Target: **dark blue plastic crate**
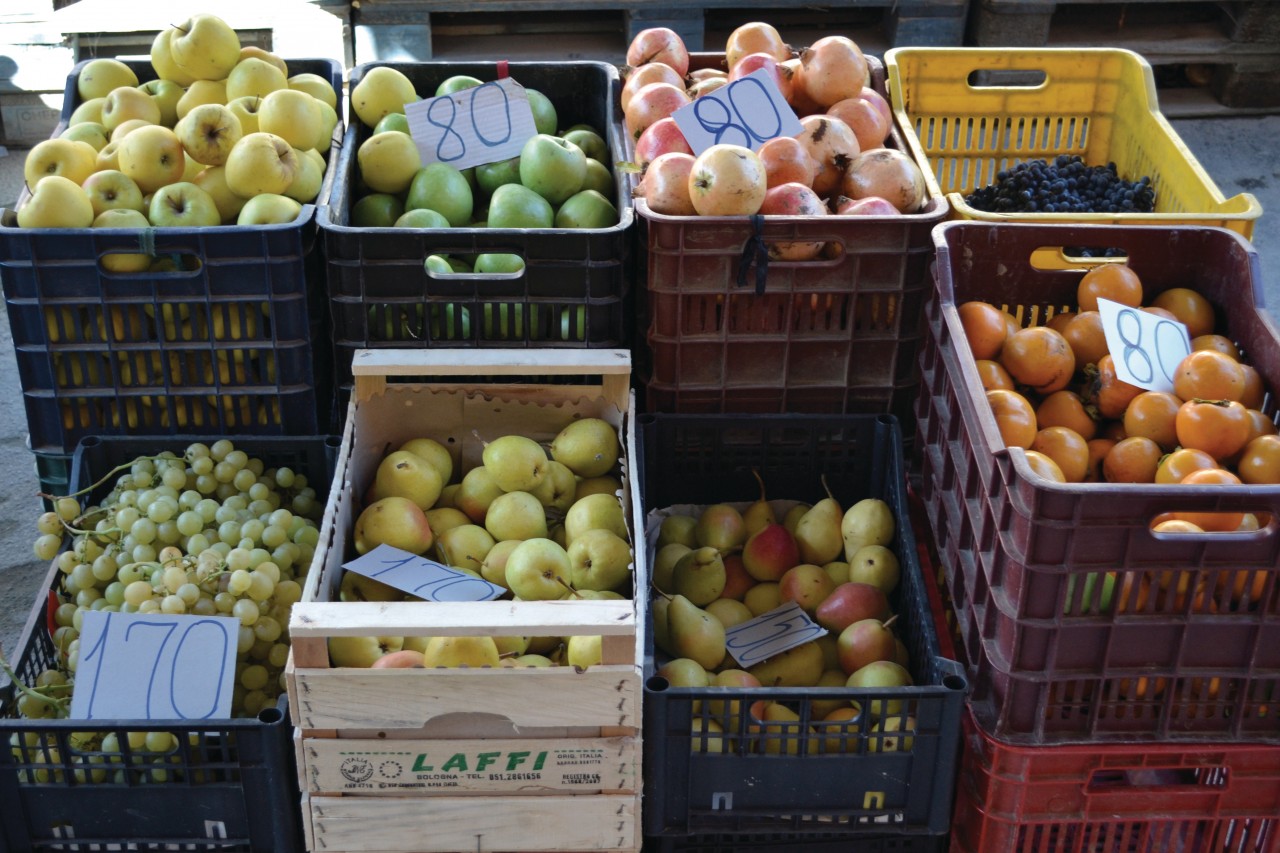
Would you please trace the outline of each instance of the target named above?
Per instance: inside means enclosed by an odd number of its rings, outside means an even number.
[[[645,513],[678,504],[700,505],[753,499],[759,492],[752,471],[758,469],[770,498],[815,501],[824,496],[822,475],[843,508],[870,496],[887,501],[897,520],[892,549],[901,563],[901,582],[890,598],[910,658],[915,686],[882,690],[839,688],[675,688],[654,674],[666,657],[653,647],[652,614],[648,617],[644,727],[644,834],[664,838],[768,833],[819,839],[826,833],[843,834],[846,845],[879,835],[935,836],[948,831],[966,684],[961,665],[941,656],[935,609],[922,574],[908,510],[902,443],[897,420],[891,415],[660,415],[639,415],[641,490]],[[812,702],[837,699],[867,702],[877,698],[901,699],[917,723],[911,750],[898,752],[871,751],[871,738],[851,727],[809,734]],[[741,730],[726,729],[727,751],[712,753],[691,732],[695,717],[715,718],[704,700],[712,697],[747,707],[760,698],[783,702],[801,715],[801,723],[783,724],[782,738],[798,755],[753,753],[758,737]],[[811,741],[834,737],[843,740],[840,754],[807,754]]]
[[[315,229],[316,204],[307,204],[294,222],[272,225],[150,229],[133,233],[121,230],[17,228],[14,211],[0,212],[0,283],[4,290],[33,451],[71,453],[83,435],[201,432],[249,435],[309,435],[329,428],[332,407],[330,346]],[[121,274],[105,271],[98,261],[104,254],[142,251],[175,260],[174,271]],[[342,67],[333,60],[289,59],[291,73],[315,72],[333,83],[342,109]],[[318,203],[326,200],[333,184],[342,129],[338,125]],[[63,120],[78,103],[75,81],[83,62],[68,76]],[[149,61],[126,61],[142,82],[156,77]],[[178,316],[182,323],[165,323],[166,316]]]
[[[847,835],[833,834],[829,836],[761,833],[757,834],[718,834],[677,837],[646,837],[643,849],[646,853],[946,853],[949,835],[890,835],[874,837],[860,837],[853,841]]]
[[[275,853],[302,850],[300,795],[286,699],[282,693],[278,706],[255,717],[198,722],[130,720],[28,720],[14,715],[15,688],[0,674],[0,816],[0,853],[40,853],[71,850],[218,851],[225,853]],[[91,781],[75,773],[94,766],[76,762],[77,753],[69,738],[80,732],[115,732],[123,743],[127,732],[168,731],[178,737],[179,749],[163,768],[172,778],[156,782],[147,768],[160,768],[142,756],[124,753],[124,780]],[[121,463],[167,449],[180,454],[189,442],[217,440],[207,436],[152,436],[144,437],[86,437],[71,459],[71,488],[86,488]],[[335,467],[338,443],[335,437],[312,436],[291,438],[235,438],[236,447],[275,465],[287,465],[307,475],[323,501]],[[53,566],[22,632],[17,655],[8,657],[22,683],[30,683],[57,658],[46,624],[46,594],[58,589],[62,574]],[[112,487],[110,481],[84,500],[99,499]],[[10,748],[16,742],[29,743],[25,748]]]

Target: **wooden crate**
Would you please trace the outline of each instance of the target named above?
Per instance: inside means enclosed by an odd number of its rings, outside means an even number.
[[[354,359],[355,384],[341,451],[345,474],[326,508],[327,551],[321,571],[313,573],[290,621],[292,651],[286,679],[298,706],[292,711],[308,850],[387,851],[639,850],[641,842],[639,816],[643,626],[634,601],[423,603],[359,603],[335,601],[357,505],[386,449],[413,437],[433,437],[452,449],[462,471],[480,462],[481,439],[516,432],[547,442],[574,416],[602,417],[617,428],[622,442],[623,508],[633,534],[640,531],[628,353],[614,350],[363,350]],[[329,667],[326,640],[335,636],[563,636],[601,634],[604,664],[586,669],[366,669]],[[643,537],[632,535],[636,590],[646,589]],[[546,382],[549,377],[595,378],[573,385]],[[432,381],[388,382],[392,377]]]

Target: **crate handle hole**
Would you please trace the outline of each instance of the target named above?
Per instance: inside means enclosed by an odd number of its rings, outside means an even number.
[[[144,252],[104,252],[98,259],[100,270],[106,276],[128,277],[130,279],[158,279],[190,278],[201,271],[203,263],[198,255],[187,253],[166,253],[158,255]]]
[[[445,281],[461,281],[484,280],[513,281],[520,280],[525,274],[527,265],[523,256],[515,251],[507,252],[486,252],[476,256],[477,263],[483,262],[484,269],[478,271],[471,265],[445,254],[434,254],[427,257],[424,262],[423,268],[428,278]]]
[[[1032,251],[1029,263],[1033,269],[1045,271],[1067,271],[1083,273],[1094,267],[1107,263],[1128,263],[1128,251],[1118,247],[1092,246],[1042,246]]]
[[[1236,510],[1238,511],[1168,512],[1157,514],[1149,523],[1149,531],[1153,538],[1162,541],[1221,541],[1228,538],[1234,541],[1253,541],[1274,535],[1276,526],[1274,517],[1267,511]],[[1178,522],[1188,522],[1191,527]]]
[[[1225,788],[1229,782],[1229,767],[1202,767],[1198,768],[1143,768],[1126,770],[1107,768],[1096,769],[1091,773],[1087,788],[1088,793],[1112,792],[1125,789],[1188,789]]]
[[[1037,88],[1045,86],[1049,78],[1045,71],[1036,69],[975,69],[967,76],[967,83],[972,88]]]

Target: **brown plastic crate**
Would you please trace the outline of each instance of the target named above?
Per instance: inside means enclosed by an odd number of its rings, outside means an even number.
[[[1280,613],[1280,532],[1274,519],[1280,496],[1278,485],[1229,488],[1116,484],[1056,484],[1031,475],[1023,451],[1002,447],[954,307],[973,298],[1006,306],[1028,326],[1044,322],[1057,311],[1072,308],[1080,269],[1033,268],[1030,254],[1047,246],[1121,247],[1149,289],[1189,285],[1207,296],[1220,312],[1220,329],[1234,339],[1273,389],[1280,380],[1280,337],[1254,300],[1257,258],[1244,239],[1222,229],[1104,226],[1057,226],[951,223],[938,230],[937,298],[927,308],[928,329],[921,355],[922,390],[916,411],[923,491],[961,627],[980,719],[998,735],[1032,742],[1110,737],[1173,739],[1238,737],[1280,741]],[[1272,512],[1272,522],[1257,534],[1157,537],[1148,530],[1151,518],[1164,511],[1241,509]],[[1202,596],[1153,592],[1140,598],[1136,583],[1144,573],[1155,582],[1213,591]],[[1248,597],[1232,598],[1232,586],[1259,584]],[[1103,592],[1108,571],[1115,577],[1109,601]]]

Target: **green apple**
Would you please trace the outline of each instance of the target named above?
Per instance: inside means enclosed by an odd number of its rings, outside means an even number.
[[[324,160],[312,149],[303,152],[295,148],[295,155],[298,165],[294,178],[283,194],[303,204],[310,203],[318,197],[324,178]]]
[[[424,264],[424,268],[428,275],[452,275],[454,271],[447,256],[434,254],[426,257]]]
[[[302,205],[296,200],[284,195],[264,193],[248,199],[236,219],[236,225],[256,225],[279,224],[293,222],[301,213]]]
[[[226,184],[225,175],[225,166],[212,166],[204,169],[196,175],[192,182],[204,190],[212,197],[219,212],[223,224],[234,223],[248,200],[233,193]]]
[[[419,229],[440,228],[449,228],[450,224],[443,214],[428,208],[419,208],[408,210],[395,221],[394,227]],[[444,260],[445,266],[450,273],[452,268],[448,268],[448,263]]]
[[[64,177],[80,185],[95,171],[98,152],[89,143],[65,138],[56,138],[41,141],[29,151],[23,164],[25,184],[32,189],[40,179],[52,175]]]
[[[519,598],[527,601],[564,599],[573,592],[570,584],[571,568],[568,554],[558,543],[546,538],[526,539],[508,555],[505,567],[505,576],[508,588]]]
[[[460,91],[481,86],[484,82],[474,77],[466,75],[453,75],[442,81],[437,87],[434,93],[436,97],[447,95]]]
[[[247,198],[263,193],[283,194],[294,180],[298,169],[297,157],[293,148],[283,139],[273,134],[259,131],[245,136],[235,144],[227,158],[225,176],[228,187],[238,195]]]
[[[381,118],[390,113],[403,113],[406,103],[417,101],[418,97],[412,83],[404,73],[389,66],[375,66],[365,72],[350,94],[350,107],[367,127],[375,127]]]
[[[170,38],[169,46],[172,59],[179,69],[199,80],[220,80],[226,78],[240,59],[240,42],[235,30],[215,14],[199,13],[174,26],[175,34]]]
[[[186,168],[186,160],[183,145],[173,130],[157,125],[151,125],[134,130],[121,140],[118,152],[120,170],[135,181],[144,194],[154,192],[164,186],[179,181]]]
[[[519,169],[522,184],[540,195],[553,205],[558,205],[581,190],[586,174],[586,157],[580,148],[562,138],[544,134],[537,134],[529,139],[521,149]]]
[[[530,108],[532,112],[536,130],[540,134],[555,135],[558,124],[558,118],[556,110],[550,99],[539,91],[531,88],[525,88]]]
[[[588,159],[586,173],[583,184],[582,190],[594,190],[609,198],[614,197],[617,193],[614,177],[606,165],[597,160]]]
[[[224,165],[233,147],[244,135],[239,119],[227,106],[216,104],[203,104],[193,109],[179,121],[174,129],[186,153],[195,161],[206,166]]]
[[[433,340],[468,340],[471,336],[470,312],[467,307],[449,303],[443,306],[437,305],[430,305],[431,322],[430,331]]]
[[[109,141],[107,129],[101,124],[93,122],[83,122],[78,124],[68,126],[59,136],[59,138],[88,143],[99,153]]]
[[[227,96],[226,80],[197,80],[188,87],[175,106],[175,114],[179,120],[198,105],[208,103],[225,104],[230,100]]]
[[[325,130],[325,124],[320,102],[307,92],[287,88],[283,88],[266,95],[259,107],[259,129],[264,132],[273,133],[284,139],[296,148],[307,150],[316,146]]]
[[[554,221],[554,214],[551,204],[535,191],[521,184],[505,184],[495,190],[490,201],[487,228],[552,228]]]
[[[335,131],[338,126],[339,118],[335,110],[323,101],[317,101],[322,115],[323,129],[320,140],[314,149],[322,155],[330,150],[334,142]]]
[[[492,340],[525,339],[525,306],[517,304],[499,303],[485,303],[484,307],[482,331],[485,338]],[[529,307],[531,326],[536,326],[537,318],[537,305]]]
[[[520,184],[519,165],[519,157],[514,157],[509,159],[477,166],[475,170],[476,181],[480,190],[486,194],[491,194],[499,187],[506,184]]]
[[[594,190],[582,190],[565,201],[556,213],[554,223],[556,228],[586,228],[599,229],[612,227],[618,224],[618,212],[612,203],[602,194]]]
[[[254,94],[229,100],[225,106],[240,120],[243,136],[260,131],[258,115],[262,99]]]
[[[589,159],[595,160],[607,166],[609,161],[607,144],[602,136],[594,130],[575,129],[563,134],[563,138],[577,145]]]
[[[184,93],[184,89],[172,80],[162,79],[155,79],[142,84],[137,87],[153,98],[160,110],[161,116],[160,124],[170,127],[175,125],[178,119],[177,114],[177,104]]]
[[[107,210],[118,209],[130,209],[141,213],[143,208],[142,192],[133,180],[119,170],[105,170],[92,173],[81,185],[89,198],[96,216]]]
[[[351,224],[356,227],[392,227],[404,212],[403,203],[397,196],[387,193],[373,193],[360,198],[353,206],[351,216]]]
[[[144,229],[152,227],[146,217],[139,211],[127,208],[117,208],[104,211],[97,216],[92,224],[92,228],[111,228]],[[118,273],[136,273],[148,270],[153,259],[150,254],[142,253],[109,252],[101,256],[100,263],[107,270]]]
[[[114,58],[98,58],[88,62],[81,70],[77,78],[77,89],[81,100],[105,96],[115,89],[124,86],[136,87],[139,83],[135,72],[124,63]]]
[[[445,163],[436,162],[426,165],[415,173],[410,184],[406,201],[406,210],[425,208],[437,211],[443,215],[452,227],[463,227],[469,223],[473,208],[473,195],[465,178],[457,168]]]
[[[336,93],[329,80],[315,73],[304,72],[287,77],[289,88],[306,92],[318,100],[328,104],[332,108],[336,109],[337,101]]]
[[[409,134],[393,131],[373,135],[361,144],[357,152],[357,158],[362,179],[373,191],[399,194],[407,191],[422,166],[418,148]]]
[[[79,184],[61,175],[50,175],[40,179],[33,187],[31,197],[17,210],[18,227],[29,228],[89,228],[95,218],[93,208],[88,196]]]
[[[573,540],[568,550],[570,560],[572,585],[577,589],[587,589],[601,591],[616,589],[630,578],[632,554],[628,543],[609,530],[595,529],[586,532]]]
[[[485,253],[477,256],[473,272],[492,275],[497,274],[517,274],[523,272],[525,265],[524,261],[519,255],[506,253]]]
[[[373,129],[372,134],[374,135],[391,130],[399,131],[408,134],[410,133],[407,117],[404,113],[389,113],[379,120]]]
[[[148,213],[148,219],[154,227],[182,227],[187,228],[221,225],[221,216],[213,199],[208,193],[193,183],[177,182],[160,187],[152,196]]]
[[[348,667],[371,668],[376,661],[384,656],[400,651],[403,645],[403,637],[329,637],[328,648],[331,664],[335,667]]]
[[[114,90],[106,96],[102,108],[102,124],[109,133],[126,120],[139,119],[151,124],[160,124],[161,112],[159,106],[149,94],[133,86],[124,86]]]

